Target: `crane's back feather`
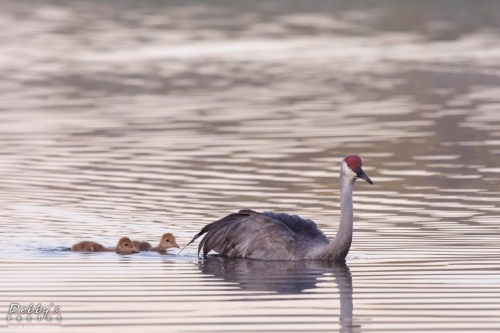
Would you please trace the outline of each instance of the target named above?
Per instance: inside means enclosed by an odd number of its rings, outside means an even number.
[[[319,230],[314,222],[292,215],[271,212],[259,213],[251,210],[245,209],[216,221],[205,226],[188,244],[190,244],[202,235],[206,233],[198,248],[198,254],[202,249],[204,256],[213,250],[223,255],[231,257],[238,257],[273,260],[294,259],[305,259],[307,251],[316,246],[323,246],[329,243],[328,238]]]
[[[279,221],[283,223],[287,226],[294,232],[301,237],[311,241],[320,242],[329,243],[329,240],[323,232],[317,227],[316,223],[308,219],[304,219],[297,215],[291,215],[284,213],[276,213],[268,211],[261,213]]]

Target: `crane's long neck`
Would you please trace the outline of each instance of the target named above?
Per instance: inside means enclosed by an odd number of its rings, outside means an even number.
[[[353,198],[352,200],[353,188],[355,179],[348,177],[341,173],[340,180],[340,208],[341,212],[340,221],[337,233],[334,239],[327,247],[327,255],[329,259],[344,259],[349,251],[351,245],[353,234]]]

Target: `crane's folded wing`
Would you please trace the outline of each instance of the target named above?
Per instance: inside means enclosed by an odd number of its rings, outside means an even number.
[[[232,257],[238,257],[260,259],[283,259],[283,255],[292,256],[296,249],[296,243],[302,241],[294,234],[291,229],[281,222],[268,216],[249,210],[243,210],[235,214],[231,214],[220,220],[212,223],[206,226],[193,239],[190,243],[206,232],[206,235],[200,243],[198,253],[203,249],[204,255],[213,250],[221,254]]]

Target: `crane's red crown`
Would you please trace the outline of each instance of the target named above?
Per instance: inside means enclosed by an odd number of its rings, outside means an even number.
[[[350,155],[346,157],[345,157],[344,161],[345,161],[347,165],[351,170],[355,171],[362,166],[362,162],[360,158],[356,155]]]

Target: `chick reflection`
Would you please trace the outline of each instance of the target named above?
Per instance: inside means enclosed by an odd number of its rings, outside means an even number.
[[[353,301],[352,297],[353,291],[351,274],[345,262],[335,262],[308,260],[300,261],[266,261],[210,256],[199,262],[199,267],[202,273],[220,278],[227,282],[238,282],[240,289],[254,291],[269,291],[284,294],[297,294],[307,289],[317,288],[317,284],[323,281],[317,280],[327,273],[331,273],[337,286],[340,300],[340,309],[339,320],[341,327],[339,332],[346,333],[354,332],[355,328],[352,323],[353,307]],[[358,325],[355,331],[359,331]]]

